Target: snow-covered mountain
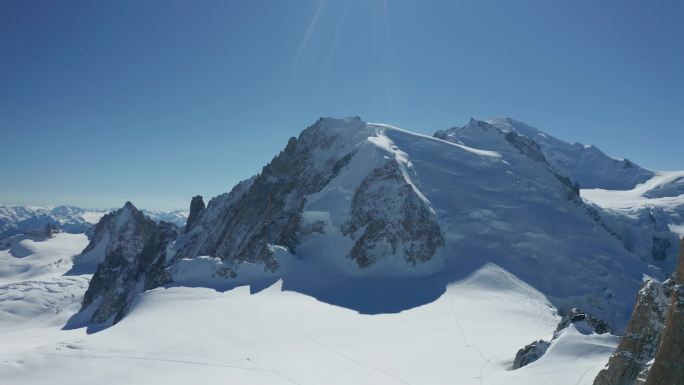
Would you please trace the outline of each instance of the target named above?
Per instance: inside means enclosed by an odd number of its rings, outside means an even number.
[[[545,156],[554,169],[579,184],[581,189],[594,188],[599,188],[615,190],[629,190],[638,184],[646,181],[654,176],[654,172],[643,168],[626,159],[618,159],[608,156],[595,146],[578,143],[568,143],[547,134],[522,122],[509,118],[495,118],[485,121],[505,132],[512,131],[525,136],[535,141],[540,147]]]
[[[63,231],[71,233],[85,233],[108,211],[104,210],[89,210],[71,206],[44,207],[24,206],[12,206],[0,205],[0,240],[13,235],[38,230],[43,228],[48,224],[57,224]]]
[[[601,214],[604,219],[623,241],[627,249],[636,253],[651,264],[662,267],[665,272],[672,272],[677,259],[679,240],[684,234],[684,171],[674,172],[657,171],[652,178],[627,190],[584,189],[580,192],[584,199],[597,205],[602,208]]]
[[[62,231],[75,234],[88,232],[104,215],[113,210],[107,209],[86,209],[73,206],[34,206],[0,205],[0,240],[15,235],[40,230],[49,224],[57,225]],[[184,210],[164,211],[155,211],[142,209],[145,214],[158,222],[162,220],[173,223],[179,226],[184,226],[187,219],[188,212]]]
[[[164,254],[144,255],[145,244],[139,245],[137,254],[126,257],[132,261],[164,261],[163,269],[155,262],[148,267],[160,273],[151,275],[144,269],[135,273],[135,280],[146,276],[144,284],[129,282],[127,270],[112,262],[111,271],[98,271],[113,281],[125,281],[125,296],[131,300],[152,282],[168,285],[203,285],[225,289],[241,284],[282,280],[284,288],[305,293],[324,301],[368,313],[396,312],[438,299],[448,284],[491,262],[499,265],[546,295],[554,305],[564,310],[579,307],[621,328],[625,325],[643,275],[662,276],[639,256],[625,247],[624,240],[606,223],[599,207],[587,204],[580,198],[578,183],[559,172],[536,141],[507,126],[478,121],[428,137],[383,124],[367,123],[358,118],[339,119],[323,118],[289,141],[285,149],[256,176],[237,185],[231,192],[212,199],[204,209],[201,204],[186,232],[166,247],[154,246]],[[121,290],[92,290],[106,303],[118,303],[120,307],[100,312],[84,303],[84,311],[117,317],[105,321],[118,320],[133,302],[120,300]],[[96,316],[89,321],[101,323],[107,317]],[[143,225],[135,220],[129,228]]]
[[[10,236],[0,248],[0,324],[7,332],[0,350],[9,359],[0,362],[0,377],[12,383],[150,383],[212,383],[217,378],[240,384],[316,383],[439,384],[591,384],[619,342],[608,330],[623,331],[644,278],[664,279],[673,271],[681,221],[681,175],[646,170],[628,161],[612,159],[593,147],[565,143],[512,119],[473,120],[462,127],[439,131],[432,137],[354,118],[322,118],[291,141],[260,173],[205,203],[199,195],[192,199],[186,222],[179,226],[152,219],[129,202],[103,216],[87,237],[65,233]]]
[[[11,260],[32,260],[30,270],[52,272],[46,275],[6,282],[0,285],[0,325],[2,332],[0,375],[4,384],[23,385],[50,384],[54,385],[119,384],[141,385],[153,383],[209,385],[220,379],[225,383],[264,385],[297,384],[403,384],[564,385],[589,384],[615,347],[618,338],[610,335],[583,334],[572,325],[562,331],[551,349],[539,360],[520,369],[510,370],[516,350],[529,340],[550,336],[560,319],[544,295],[499,267],[487,264],[450,286],[432,303],[399,313],[368,315],[323,303],[303,294],[283,290],[279,282],[253,295],[246,286],[223,292],[199,287],[173,287],[148,291],[138,297],[132,311],[117,325],[101,332],[89,334],[84,328],[62,328],[78,308],[88,285],[89,275],[62,275],[88,241],[83,234],[58,233],[54,237],[34,241],[23,239],[13,247],[23,250],[22,258],[13,257],[10,250],[0,251],[1,269]],[[57,271],[49,268],[57,259],[64,262]]]
[[[483,127],[502,133],[514,132],[534,141],[552,169],[560,175],[566,176],[589,204],[597,206],[597,214],[628,250],[640,256],[645,262],[659,267],[667,274],[672,271],[677,260],[678,239],[684,235],[684,172],[649,171],[625,159],[615,159],[606,155],[594,146],[564,142],[524,123],[508,118],[494,118],[483,122],[474,120],[464,127],[437,132],[435,136],[466,145],[486,149],[492,144],[484,142],[482,135],[472,133],[472,126]]]

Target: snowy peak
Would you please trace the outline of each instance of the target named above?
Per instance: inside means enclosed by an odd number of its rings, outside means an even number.
[[[430,302],[452,282],[485,263],[496,263],[547,295],[555,305],[564,308],[580,307],[618,326],[628,318],[632,296],[649,267],[627,249],[602,220],[596,209],[583,204],[576,185],[556,171],[540,143],[506,126],[473,120],[461,128],[444,131],[430,137],[380,123],[367,123],[358,118],[322,118],[287,142],[283,150],[255,176],[238,184],[232,191],[212,199],[205,208],[197,196],[191,203],[192,218],[183,234],[171,240],[160,228],[137,219],[141,215],[127,203],[109,222],[127,224],[107,229],[91,250],[102,244],[104,261],[98,271],[88,304],[107,303],[92,320],[103,322],[122,317],[138,289],[156,284],[210,285],[223,288],[282,279],[284,287],[303,292],[325,301],[367,312],[399,311]],[[125,295],[115,296],[112,287],[125,287]],[[378,281],[396,289],[378,289]]]
[[[465,126],[437,132],[434,136],[438,138],[470,147],[475,148],[495,151],[500,154],[509,154],[513,153],[516,155],[519,153],[532,160],[546,164],[548,163],[539,145],[529,137],[507,127],[494,125],[488,122],[471,119]]]
[[[169,280],[164,270],[166,247],[167,243],[178,236],[178,230],[176,226],[163,221],[158,224],[145,215],[129,201],[122,208],[104,216],[96,226],[93,239],[80,256],[76,258],[75,270],[83,270],[97,263],[97,269],[85,294],[82,306],[82,312],[78,317],[84,317],[86,322],[112,324],[118,322],[126,312],[132,298],[146,288],[155,287]]]
[[[577,143],[567,143],[526,124],[511,118],[494,118],[486,121],[490,124],[504,131],[514,131],[521,135],[526,136],[538,143],[547,159],[556,171],[568,177],[574,182],[578,182],[581,188],[600,188],[616,190],[628,190],[652,177],[654,173],[641,167],[626,159],[618,159],[610,157],[594,146]]]

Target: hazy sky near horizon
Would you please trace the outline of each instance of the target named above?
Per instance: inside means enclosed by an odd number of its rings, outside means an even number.
[[[425,133],[465,124],[470,117],[511,116],[565,140],[593,144],[614,157],[625,157],[649,169],[684,169],[684,1],[516,1],[392,0],[76,1],[60,2],[21,0],[0,2],[0,204],[71,204],[88,207],[116,207],[131,199],[140,208],[167,209],[188,207],[191,196],[201,194],[207,198],[229,190],[237,182],[256,173],[300,131],[321,116],[360,116],[367,121],[382,122]]]

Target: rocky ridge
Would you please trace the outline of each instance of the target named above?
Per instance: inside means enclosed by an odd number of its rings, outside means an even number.
[[[607,323],[576,308],[573,308],[562,317],[557,326],[550,340],[537,340],[523,347],[516,353],[512,369],[515,370],[534,362],[541,358],[552,344],[556,341],[564,330],[572,325],[582,334],[598,334],[611,333],[612,329]]]
[[[193,277],[199,267],[213,278],[229,280],[239,277],[249,283],[247,271],[261,270],[266,276],[290,278],[279,256],[289,255],[297,270],[316,265],[318,275],[326,274],[325,285],[373,276],[418,277],[440,274],[439,279],[430,279],[430,285],[444,285],[463,272],[459,266],[476,265],[487,257],[538,288],[561,308],[580,306],[618,323],[630,301],[620,295],[638,284],[638,279],[648,268],[622,246],[601,219],[579,197],[576,184],[553,169],[537,142],[515,132],[505,131],[484,122],[472,121],[461,129],[427,137],[390,126],[363,122],[359,118],[337,119],[323,118],[303,131],[257,175],[236,185],[230,192],[214,198],[204,207],[201,197],[192,198],[190,216],[182,235],[134,215],[137,232],[102,224],[112,220],[108,216],[97,226],[111,228],[105,233],[127,244],[108,247],[110,240],[97,234],[80,259],[97,261],[97,256],[104,256],[84,302],[83,311],[93,311],[91,322],[119,321],[138,292],[155,286],[174,283],[174,276]],[[120,294],[113,287],[124,287]],[[542,268],[547,274],[535,273]]]
[[[87,316],[89,322],[100,324],[115,324],[124,316],[133,297],[145,290],[160,286],[169,280],[165,272],[165,256],[167,243],[178,236],[177,228],[172,224],[164,222],[156,223],[128,202],[122,208],[103,217],[96,227],[93,239],[83,254],[99,252],[103,254],[102,262],[98,266],[83,299],[82,310]]]
[[[637,295],[637,300],[625,334],[623,335],[615,352],[611,357],[606,367],[596,377],[593,385],[676,385],[684,383],[684,301],[684,240],[682,240],[678,269],[673,276],[665,282],[647,281]]]

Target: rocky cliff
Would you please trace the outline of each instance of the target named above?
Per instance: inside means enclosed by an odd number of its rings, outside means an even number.
[[[583,334],[602,334],[612,332],[611,327],[605,322],[584,312],[577,308],[573,308],[564,315],[559,322],[550,340],[538,340],[531,343],[518,350],[515,356],[512,369],[518,369],[540,359],[568,327],[573,326],[579,332]]]
[[[674,284],[672,288],[672,292],[671,301],[664,325],[659,348],[652,366],[645,383],[648,385],[679,385],[684,384],[684,240],[682,240],[680,251],[680,258],[677,270],[674,277]]]
[[[125,314],[133,297],[143,291],[161,285],[169,279],[164,272],[166,245],[178,235],[175,225],[164,222],[157,224],[128,202],[122,208],[106,215],[96,226],[94,238],[82,254],[87,254],[97,251],[103,253],[103,260],[98,266],[83,299],[82,309],[88,316],[88,322],[111,324],[117,323]]]
[[[595,380],[593,385],[631,385],[636,384],[659,385],[680,385],[684,383],[684,285],[684,241],[683,239],[678,268],[673,277],[662,283],[648,281],[638,293],[636,303],[626,331],[605,369],[601,371]]]

